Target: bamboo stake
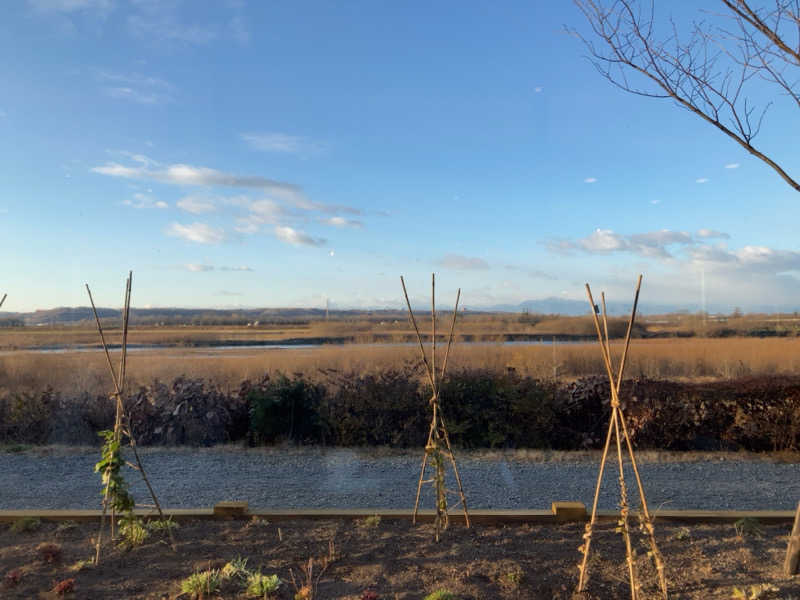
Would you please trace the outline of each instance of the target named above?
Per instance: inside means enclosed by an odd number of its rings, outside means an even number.
[[[433,379],[428,361],[426,356],[417,324],[411,307],[403,277],[403,276],[400,277],[406,302],[409,309],[409,315],[417,337],[421,354],[431,385],[435,390],[435,383]]]
[[[792,576],[796,573],[798,564],[800,557],[800,503],[798,503],[791,535],[788,542],[786,555],[783,568],[783,574],[788,577]]]
[[[1,308],[6,299],[7,295],[5,292],[4,294],[1,301],[0,299],[0,306]]]
[[[431,444],[435,423],[432,421],[429,431],[428,438],[426,444],[426,450],[423,455],[422,464],[418,483],[414,508],[412,519],[412,524],[416,524],[419,502],[423,480],[428,457],[428,453],[427,449]]]
[[[461,290],[460,291],[460,287],[457,292],[457,296],[455,304],[451,327],[448,339],[448,342],[441,372],[440,380],[444,380],[445,375],[449,356],[454,334],[454,329],[456,321],[457,313]]]
[[[433,390],[434,398],[438,399],[438,390],[436,378],[436,318],[435,295],[435,274],[432,274],[432,348],[431,367],[431,371],[433,382]]]

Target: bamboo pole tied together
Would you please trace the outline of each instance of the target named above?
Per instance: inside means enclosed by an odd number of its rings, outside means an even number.
[[[591,515],[583,535],[583,543],[579,549],[583,556],[579,568],[578,594],[584,592],[588,581],[587,567],[594,526],[597,520],[597,508],[604,471],[612,437],[616,440],[617,459],[619,471],[620,501],[620,517],[617,530],[622,534],[626,549],[626,558],[631,600],[639,600],[641,588],[636,568],[629,516],[628,493],[624,476],[623,441],[634,473],[641,504],[640,523],[649,543],[649,554],[654,562],[662,598],[667,600],[668,594],[664,562],[656,543],[653,523],[647,504],[644,490],[619,398],[619,393],[630,343],[631,335],[635,319],[642,279],[640,274],[636,286],[634,301],[626,333],[618,370],[615,374],[609,339],[605,294],[601,293],[601,310],[595,303],[588,282],[586,290],[597,335],[610,385],[611,397],[611,415],[598,475]]]
[[[432,410],[432,418],[421,467],[412,519],[412,523],[416,523],[422,487],[424,483],[432,483],[435,491],[436,501],[436,514],[434,519],[435,539],[439,540],[441,532],[448,527],[448,507],[447,494],[452,492],[445,487],[446,461],[451,463],[456,482],[459,499],[456,505],[460,504],[463,508],[466,526],[470,528],[470,523],[466,499],[458,469],[441,410],[439,395],[441,381],[445,378],[448,360],[452,345],[461,289],[458,289],[447,345],[441,370],[437,378],[436,359],[436,317],[435,294],[435,274],[432,274],[432,340],[431,359],[429,363],[409,299],[403,277],[400,278],[409,313],[409,317],[416,334],[422,359],[432,392],[429,402]],[[429,461],[433,468],[432,479],[424,479]]]
[[[149,492],[161,520],[165,520],[160,504],[145,471],[138,452],[130,418],[125,412],[123,397],[125,388],[127,368],[127,341],[129,329],[130,307],[132,284],[132,271],[129,271],[125,284],[124,294],[121,353],[119,371],[115,371],[108,348],[103,330],[88,283],[85,285],[93,312],[114,388],[111,398],[115,403],[115,422],[113,432],[113,440],[118,445],[122,440],[123,436],[127,438],[128,444],[133,453],[136,464],[125,463],[139,472]],[[94,563],[99,564],[105,518],[109,505],[111,480],[109,476],[110,465],[103,474],[105,484],[100,525],[96,541]],[[113,506],[110,522],[110,537],[114,536],[115,516]],[[175,539],[171,528],[167,527],[172,549],[176,549]]]

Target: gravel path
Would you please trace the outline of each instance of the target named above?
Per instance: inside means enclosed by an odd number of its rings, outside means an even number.
[[[412,508],[422,452],[390,453],[343,449],[145,449],[141,457],[163,507],[209,507],[221,500],[247,500],[252,508]],[[650,508],[678,509],[763,509],[792,510],[800,499],[800,464],[745,460],[718,460],[645,462],[640,467]],[[508,454],[458,453],[457,458],[469,506],[478,509],[547,509],[553,500],[579,500],[590,506],[597,474],[597,461],[578,458],[554,461],[531,460]],[[99,454],[94,450],[48,452],[34,451],[0,454],[0,509],[66,509],[101,508],[100,477],[92,471]],[[618,495],[616,467],[608,463],[599,507],[615,509]],[[148,504],[150,499],[138,473],[126,469],[125,476],[138,503]],[[429,485],[423,492],[423,508],[432,508],[432,491]],[[629,497],[637,498],[632,476],[629,480]]]

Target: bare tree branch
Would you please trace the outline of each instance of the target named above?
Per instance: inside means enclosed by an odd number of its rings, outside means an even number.
[[[721,0],[735,26],[735,32],[711,26],[703,22],[695,24],[686,41],[682,40],[676,25],[672,22],[670,36],[661,42],[655,38],[654,0],[645,9],[635,0],[613,0],[607,4],[600,0],[574,0],[590,25],[594,38],[588,39],[573,29],[566,30],[580,39],[589,51],[589,59],[600,74],[617,87],[638,95],[657,98],[669,98],[715,127],[769,166],[796,191],[800,191],[800,184],[775,161],[753,145],[771,102],[759,109],[746,95],[746,87],[755,76],[776,84],[800,107],[800,95],[797,81],[792,81],[786,70],[800,66],[800,0],[775,0],[775,8],[772,12],[753,10],[746,0]],[[799,49],[793,49],[786,35],[790,26],[797,28]],[[635,74],[644,84],[632,82],[628,77]],[[593,39],[601,41],[599,49]]]

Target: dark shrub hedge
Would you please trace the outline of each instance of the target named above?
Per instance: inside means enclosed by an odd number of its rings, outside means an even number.
[[[313,381],[303,374],[268,376],[257,382],[244,382],[235,391],[224,391],[212,382],[179,378],[168,385],[157,381],[130,394],[124,399],[138,443],[145,445],[207,445],[243,440],[253,445],[286,442],[348,446],[371,445],[418,447],[425,443],[430,422],[430,388],[413,363],[371,374],[326,371]],[[800,377],[754,377],[707,383],[638,379],[624,381],[620,394],[629,432],[638,448],[681,450],[745,449],[757,451],[800,450]],[[517,448],[585,449],[602,447],[608,427],[610,392],[608,381],[598,376],[560,385],[519,375],[513,371],[500,373],[473,369],[452,372],[441,386],[441,409],[455,446],[470,448],[512,447]],[[69,397],[48,389],[38,393],[7,393],[0,395],[0,443],[44,443],[97,444],[96,432],[113,425],[114,405],[110,398],[81,395]]]

